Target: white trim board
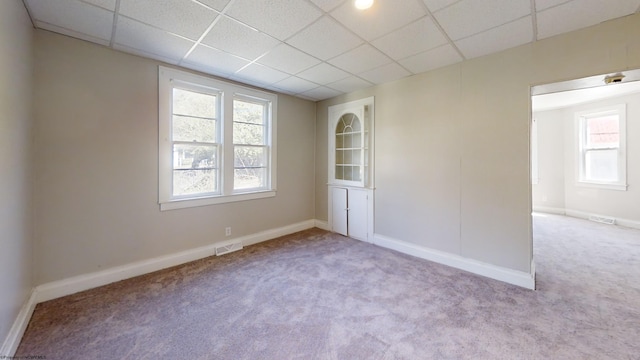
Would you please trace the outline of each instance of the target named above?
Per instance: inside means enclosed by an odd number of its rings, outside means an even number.
[[[636,229],[640,229],[640,221],[636,221],[627,219],[618,218],[614,216],[609,215],[599,214],[592,213],[569,209],[556,208],[538,207],[533,207],[534,212],[548,213],[549,214],[563,215],[571,217],[589,220],[589,218],[593,216],[598,217],[612,218],[615,219],[615,225],[619,225],[622,226]]]
[[[589,220],[590,216],[611,218],[615,219],[615,225],[625,226],[631,228],[640,229],[640,222],[631,220],[618,218],[614,216],[584,212],[570,209],[566,209],[565,212],[567,216]]]
[[[566,210],[563,208],[543,207],[538,206],[534,206],[533,208],[533,212],[537,212],[551,214],[562,215],[566,215]]]
[[[0,350],[0,358],[6,357],[9,358],[13,357],[19,345],[23,335],[27,327],[37,303],[36,300],[36,290],[32,290],[28,299],[23,305],[6,338]]]
[[[35,290],[35,299],[37,303],[43,302],[126,279],[164,269],[215,255],[215,248],[231,242],[237,242],[241,241],[244,246],[248,246],[297,232],[312,228],[316,225],[315,219],[302,222],[241,237],[235,238],[230,240],[155,258],[140,261],[92,273],[77,276],[47,283],[37,286]]]
[[[383,247],[413,256],[445,265],[504,282],[533,290],[535,289],[535,274],[523,272],[505,268],[452,254],[432,249],[384,236],[379,234],[374,234],[374,244]]]
[[[329,221],[320,220],[316,219],[315,222],[315,227],[327,231],[331,231],[331,228],[328,222]]]

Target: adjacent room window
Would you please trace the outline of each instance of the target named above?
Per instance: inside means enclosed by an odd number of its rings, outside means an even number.
[[[168,68],[159,67],[159,202],[162,210],[190,207],[275,196],[276,159],[275,154],[276,95]]]
[[[626,106],[622,104],[594,110],[576,113],[576,118],[578,133],[578,182],[582,184],[618,190],[626,190],[627,186],[626,181]]]

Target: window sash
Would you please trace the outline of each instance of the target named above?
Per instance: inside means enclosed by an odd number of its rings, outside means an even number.
[[[234,192],[242,191],[246,191],[269,188],[270,169],[269,158],[269,146],[265,145],[252,145],[234,144]],[[243,161],[238,165],[238,149],[252,150],[250,149],[257,150],[258,155],[256,159],[258,163],[246,163]],[[263,176],[258,179],[248,179],[251,177],[255,177],[256,169],[263,169],[264,171]],[[248,186],[249,183],[254,184],[253,186]],[[243,172],[246,179],[242,178]]]
[[[591,182],[616,183],[620,181],[619,177],[620,173],[618,166],[619,166],[619,156],[618,149],[589,149],[584,151],[584,179]],[[603,163],[603,159],[613,150],[615,153],[615,159]]]
[[[213,196],[221,194],[220,125],[221,93],[217,88],[211,88],[179,81],[174,81],[171,85],[170,99],[171,107],[171,119],[170,134],[172,151],[171,156],[172,171],[171,176],[171,199],[182,199],[192,197]],[[195,139],[191,141],[175,140],[176,137],[183,138],[184,134],[178,134],[176,127],[176,117],[180,118],[185,126],[190,121],[194,127],[207,123],[199,120],[214,121],[212,129],[206,129],[213,131],[212,141],[199,141]],[[213,111],[207,115],[197,112],[192,112],[192,107],[181,112],[176,107],[176,88],[184,93],[196,94],[196,101],[202,101],[203,96],[211,96]],[[194,131],[193,137],[206,139],[211,137],[201,137],[201,131]],[[191,166],[186,166],[179,160],[192,160]],[[213,162],[208,166],[200,166],[203,161],[207,163],[209,159]],[[180,155],[185,156],[183,159],[175,158]],[[187,157],[187,152],[191,157]]]

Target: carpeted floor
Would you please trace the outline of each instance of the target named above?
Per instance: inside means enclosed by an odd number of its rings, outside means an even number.
[[[640,231],[551,215],[534,217],[538,291],[530,291],[315,229],[249,247],[236,253],[210,258],[43,303],[37,306],[16,356],[44,356],[48,359],[432,359],[640,359]]]

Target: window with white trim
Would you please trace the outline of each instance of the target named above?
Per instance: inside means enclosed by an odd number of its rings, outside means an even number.
[[[627,186],[626,181],[626,108],[624,104],[575,113],[578,133],[578,174],[577,178],[580,184],[617,190],[626,190]]]
[[[275,196],[276,184],[276,157],[275,134],[277,95],[164,67],[159,67],[159,204],[163,210],[230,202]]]

